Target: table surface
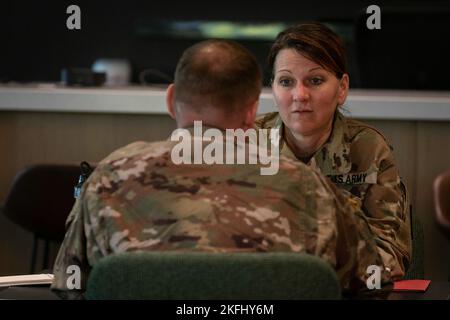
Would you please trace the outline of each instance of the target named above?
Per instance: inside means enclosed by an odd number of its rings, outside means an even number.
[[[431,282],[428,288],[425,292],[412,292],[408,291],[402,292],[396,291],[398,292],[392,292],[387,296],[387,300],[450,300],[450,282],[431,281]]]
[[[0,287],[0,299],[25,300],[59,300],[59,297],[51,291],[48,285],[43,285],[39,286],[26,286],[4,287]],[[391,292],[381,300],[450,300],[450,282],[444,282],[432,281],[429,286],[426,292]]]
[[[0,300],[60,300],[60,298],[51,291],[49,285],[40,285],[38,286],[18,286],[4,287],[0,287]]]

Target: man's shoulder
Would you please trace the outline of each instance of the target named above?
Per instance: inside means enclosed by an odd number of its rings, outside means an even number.
[[[173,143],[170,141],[160,141],[154,142],[136,141],[117,149],[101,161],[101,164],[106,163],[110,163],[113,161],[119,160],[125,158],[131,158],[148,157],[157,156],[166,152],[170,151],[171,147]]]
[[[276,121],[277,121],[279,116],[278,112],[270,112],[272,113],[268,113],[257,116],[257,117],[254,123],[256,128],[264,129],[265,128],[271,128],[275,126]]]
[[[100,161],[91,175],[89,181],[91,182],[102,178],[103,177],[110,177],[121,180],[128,180],[121,177],[116,177],[122,172],[131,172],[137,176],[138,172],[142,173],[144,168],[148,166],[150,162],[158,161],[161,158],[167,158],[167,154],[170,152],[173,142],[169,141],[160,141],[154,142],[136,141],[118,149],[117,149],[101,161]]]
[[[300,161],[281,155],[280,154],[279,161],[279,169],[278,176],[274,178],[279,183],[295,185],[302,184],[309,184],[310,187],[315,188],[322,188],[328,184],[323,180],[320,172],[309,166]],[[279,178],[282,176],[282,179]]]

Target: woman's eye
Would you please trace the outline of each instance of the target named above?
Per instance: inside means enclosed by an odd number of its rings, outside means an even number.
[[[321,84],[323,83],[323,79],[319,78],[315,78],[317,77],[313,78],[310,81],[310,82],[312,85],[316,85],[316,86]]]
[[[288,87],[292,85],[292,80],[290,80],[292,79],[282,78],[278,80],[278,82],[281,86],[286,87]]]

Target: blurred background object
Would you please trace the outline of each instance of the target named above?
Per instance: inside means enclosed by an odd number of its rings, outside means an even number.
[[[354,38],[358,70],[359,88],[380,88],[426,90],[450,90],[450,82],[447,77],[450,73],[450,64],[447,60],[450,55],[450,30],[450,10],[442,2],[442,6],[437,6],[435,2],[430,2],[429,6],[403,7],[392,5],[382,7],[381,12],[382,29],[378,30],[370,30],[366,28],[367,15],[363,12],[357,17],[354,30],[355,34]]]
[[[129,62],[128,68],[122,60],[120,69],[123,74],[130,68],[130,84],[168,83],[173,75],[177,61],[184,49],[200,40],[208,38],[226,38],[238,41],[254,53],[263,69],[265,85],[269,85],[270,75],[266,61],[268,50],[277,33],[288,25],[307,20],[317,20],[327,24],[344,39],[348,53],[348,66],[352,88],[404,89],[425,90],[450,90],[450,81],[445,80],[450,68],[447,58],[450,54],[450,2],[435,0],[406,0],[376,1],[381,10],[381,30],[370,30],[365,26],[368,15],[365,10],[373,2],[352,0],[343,2],[324,0],[318,6],[312,6],[309,2],[294,1],[279,5],[268,2],[247,2],[231,0],[209,4],[202,2],[161,1],[140,1],[134,0],[118,3],[107,2],[103,0],[78,3],[81,10],[81,30],[70,30],[66,28],[66,7],[72,3],[68,1],[52,2],[48,0],[23,4],[19,1],[4,0],[0,13],[0,30],[2,42],[0,65],[0,82],[41,82],[58,81],[61,69],[74,66],[102,70],[119,70],[118,61],[112,62],[109,57],[118,57]],[[107,84],[114,83],[127,83],[125,78],[107,80]],[[104,56],[107,60],[97,61]]]
[[[435,211],[435,219],[439,228],[449,241],[450,241],[450,171],[446,171],[438,174],[435,179],[433,184],[433,188]],[[450,281],[450,264],[447,266],[448,270],[448,281]]]
[[[61,71],[61,81],[64,85],[71,86],[100,86],[104,84],[106,77],[106,73],[102,72],[94,72],[89,69],[85,68],[66,68]]]
[[[434,195],[434,200],[436,215],[436,222],[448,239],[450,239],[450,171],[438,174],[434,181],[433,187]]]
[[[104,72],[106,75],[106,79],[105,86],[124,86],[130,84],[131,67],[129,62],[124,59],[97,59],[92,66],[92,70],[96,72]]]

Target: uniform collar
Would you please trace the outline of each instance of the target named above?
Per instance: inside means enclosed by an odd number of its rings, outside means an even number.
[[[180,129],[185,130],[189,132],[189,137],[193,139],[198,139],[202,140],[206,142],[211,142],[210,138],[205,139],[204,136],[205,132],[210,129],[218,130],[222,133],[222,137],[227,143],[231,143],[236,145],[241,144],[256,144],[258,147],[257,141],[249,137],[249,139],[244,141],[244,142],[236,138],[233,134],[233,132],[231,136],[226,135],[228,130],[239,130],[242,128],[230,128],[224,129],[205,124],[202,123],[202,128],[201,132],[196,132],[194,125],[187,126],[182,128],[177,128]],[[167,139],[173,141],[172,136]]]
[[[344,116],[337,110],[334,117],[332,132],[327,142],[320,148],[316,152],[309,162],[308,165],[320,170],[324,174],[344,174],[349,173],[351,169],[350,148],[350,139],[349,132]],[[281,130],[280,153],[286,156],[296,158],[293,152],[286,143],[284,138],[285,128],[280,116],[278,116],[273,127]]]
[[[202,123],[202,127],[201,125],[202,131],[201,130],[202,136],[204,132],[209,129],[215,129],[219,130],[224,134],[226,133],[225,129],[218,128],[207,124]],[[195,128],[193,124],[182,128],[182,129],[188,130],[192,136],[195,136]]]

